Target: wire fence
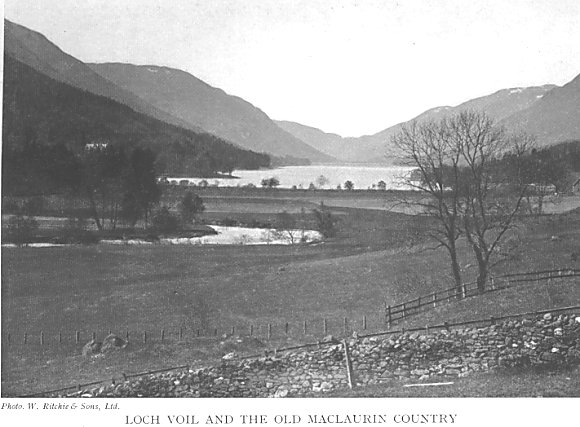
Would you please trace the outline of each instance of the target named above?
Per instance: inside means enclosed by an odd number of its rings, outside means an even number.
[[[156,343],[182,343],[205,339],[226,339],[232,336],[244,336],[270,342],[275,341],[304,340],[327,335],[348,336],[355,332],[364,334],[391,327],[403,320],[436,307],[486,293],[495,292],[515,286],[545,281],[556,284],[562,282],[558,279],[579,278],[574,283],[580,284],[580,270],[570,268],[508,274],[490,278],[490,286],[482,292],[475,282],[463,284],[460,288],[456,287],[445,289],[428,294],[394,305],[385,305],[384,313],[378,312],[357,317],[325,318],[307,319],[299,321],[282,321],[259,324],[252,324],[210,327],[206,325],[194,325],[135,330],[112,328],[107,331],[88,331],[84,330],[66,331],[3,331],[3,343],[10,345],[70,346],[77,347],[83,345],[89,340],[98,341],[113,333],[131,343],[144,345]]]
[[[504,320],[521,318],[531,316],[543,315],[549,313],[553,314],[558,313],[571,312],[580,310],[580,305],[575,305],[550,309],[498,316],[492,316],[488,318],[482,318],[459,322],[445,322],[433,325],[429,325],[419,328],[415,328],[381,331],[373,333],[357,335],[357,339],[362,339],[390,335],[408,333],[423,332],[428,334],[432,331],[444,329],[449,331],[453,328],[478,325],[493,325]],[[44,391],[18,396],[22,398],[40,397],[58,393],[62,393],[75,390],[80,393],[81,391],[93,386],[113,384],[133,378],[180,370],[190,369],[191,365],[182,365],[154,370],[131,374],[122,373],[116,377],[84,383],[77,384],[61,388]],[[325,342],[318,341],[300,345],[277,348],[259,353],[242,356],[238,360],[252,359],[274,355],[284,352],[310,348],[316,348],[320,349],[324,347],[339,344],[337,341]],[[342,342],[348,354],[348,345],[346,341]]]

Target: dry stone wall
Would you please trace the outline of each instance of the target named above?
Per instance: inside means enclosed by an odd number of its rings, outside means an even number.
[[[355,381],[359,386],[393,380],[407,380],[411,382],[466,376],[473,372],[486,371],[503,367],[529,367],[542,364],[558,366],[580,364],[580,316],[572,314],[547,314],[540,317],[506,321],[486,327],[433,331],[429,333],[409,333],[379,338],[350,339],[348,343],[351,355]],[[279,354],[275,356],[241,360],[229,359],[218,366],[146,376],[73,394],[69,396],[124,397],[148,396],[155,397],[267,397],[307,396],[349,386],[343,344],[332,344],[314,350]]]

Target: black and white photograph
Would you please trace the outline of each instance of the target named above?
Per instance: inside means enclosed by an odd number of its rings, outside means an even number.
[[[363,405],[370,398],[426,398],[434,406],[448,398],[553,398],[569,410],[580,394],[580,4],[575,0],[460,1],[346,0],[85,0],[4,0],[2,85],[1,418],[15,411],[84,408],[83,425],[97,425],[104,411],[117,411],[117,424],[264,424],[258,417],[231,421],[226,413],[156,422],[155,415],[118,413],[126,398],[290,398],[313,407],[340,398]],[[454,412],[342,413],[312,412],[271,420],[277,424],[458,424]],[[141,400],[143,409],[156,399]]]

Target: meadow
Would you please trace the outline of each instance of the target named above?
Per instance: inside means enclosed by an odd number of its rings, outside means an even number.
[[[354,192],[335,195],[350,203],[352,207],[330,207],[334,216],[339,219],[337,236],[315,245],[271,246],[115,246],[101,245],[54,248],[9,248],[2,250],[2,395],[10,395],[42,390],[110,376],[187,363],[201,364],[216,360],[224,353],[218,337],[234,328],[237,334],[247,334],[253,324],[256,334],[266,344],[264,326],[271,323],[275,327],[276,344],[321,338],[322,319],[328,319],[330,332],[340,334],[343,317],[349,318],[351,329],[359,328],[361,319],[366,316],[369,328],[384,328],[384,306],[450,286],[446,254],[441,250],[433,250],[426,236],[429,218],[375,209],[357,209],[358,199],[369,200],[372,192]],[[510,254],[509,261],[496,265],[495,273],[578,266],[572,255],[580,250],[580,212],[576,210],[568,213],[523,219],[513,238],[520,243]],[[241,195],[233,189],[214,189],[202,195],[207,200],[222,198],[223,211],[209,209],[202,216],[208,222],[223,219],[273,221],[276,213],[292,206],[308,210],[321,203],[332,206],[332,196],[319,192],[305,194],[279,190],[268,190],[256,201],[256,193]],[[501,304],[483,304],[479,297],[461,302],[459,313],[475,315],[473,307],[486,306],[485,314],[505,314],[523,307],[542,308],[580,301],[576,287],[553,298],[544,297],[541,292],[522,293],[512,290],[497,297]],[[130,346],[123,352],[102,358],[88,359],[80,355],[81,348],[94,331],[101,340],[109,331],[130,336]],[[418,321],[446,320],[455,309],[443,307]],[[461,250],[465,279],[471,281],[475,272],[467,250]],[[280,336],[281,327],[287,321],[291,329],[288,338]],[[166,193],[168,204],[184,189]],[[48,342],[43,347],[37,343],[41,330]],[[187,338],[178,342],[175,335],[182,328]],[[161,329],[167,330],[167,342],[159,342]],[[24,332],[31,337],[27,346],[21,343]],[[309,329],[305,335],[301,329],[304,321],[308,321]],[[144,344],[142,334],[149,330],[150,340]],[[74,342],[75,331],[81,331],[82,340]],[[11,334],[12,344],[7,345],[7,333]],[[199,329],[203,337],[193,338]],[[56,341],[60,332],[62,343]]]

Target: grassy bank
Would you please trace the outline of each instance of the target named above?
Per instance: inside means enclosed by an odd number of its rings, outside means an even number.
[[[2,250],[2,308],[3,344],[9,332],[21,342],[23,332],[28,332],[36,344],[3,346],[2,391],[19,392],[42,389],[83,380],[100,378],[110,372],[135,372],[188,362],[202,363],[220,356],[222,351],[215,339],[159,343],[161,329],[175,331],[182,326],[190,337],[197,329],[223,332],[232,330],[247,332],[250,325],[261,326],[262,338],[268,323],[274,324],[274,333],[279,335],[284,322],[290,322],[290,343],[321,337],[322,318],[329,319],[329,333],[340,333],[344,316],[348,318],[350,328],[360,328],[363,316],[367,316],[368,329],[383,327],[383,304],[398,302],[450,286],[446,252],[431,249],[426,240],[427,218],[369,209],[331,208],[340,221],[338,235],[320,245],[292,246],[227,246],[205,247],[177,246],[123,247],[103,245],[40,249],[26,248]],[[580,212],[529,219],[518,230],[520,246],[512,251],[510,263],[496,266],[497,273],[579,265],[571,256],[580,249]],[[84,359],[79,350],[94,330],[101,339],[110,330],[122,334],[129,330],[135,343],[142,340],[142,332],[149,331],[154,341],[133,346],[113,359]],[[471,304],[517,311],[546,299],[542,290],[525,294],[497,294],[498,301],[488,304],[474,298]],[[37,344],[40,331],[53,341],[60,331],[70,342],[76,330],[82,331],[82,343],[41,347]],[[232,202],[229,210],[222,215],[241,219],[271,220],[274,215],[262,212],[238,212]],[[465,316],[480,314],[488,315],[487,311],[474,312],[474,307],[457,305],[435,312],[439,319],[455,313]],[[475,272],[465,246],[460,246],[466,280],[471,280]],[[572,290],[554,295],[553,304],[578,301],[578,293]],[[308,321],[308,332],[303,334],[303,321]],[[432,318],[416,318],[423,325]]]

